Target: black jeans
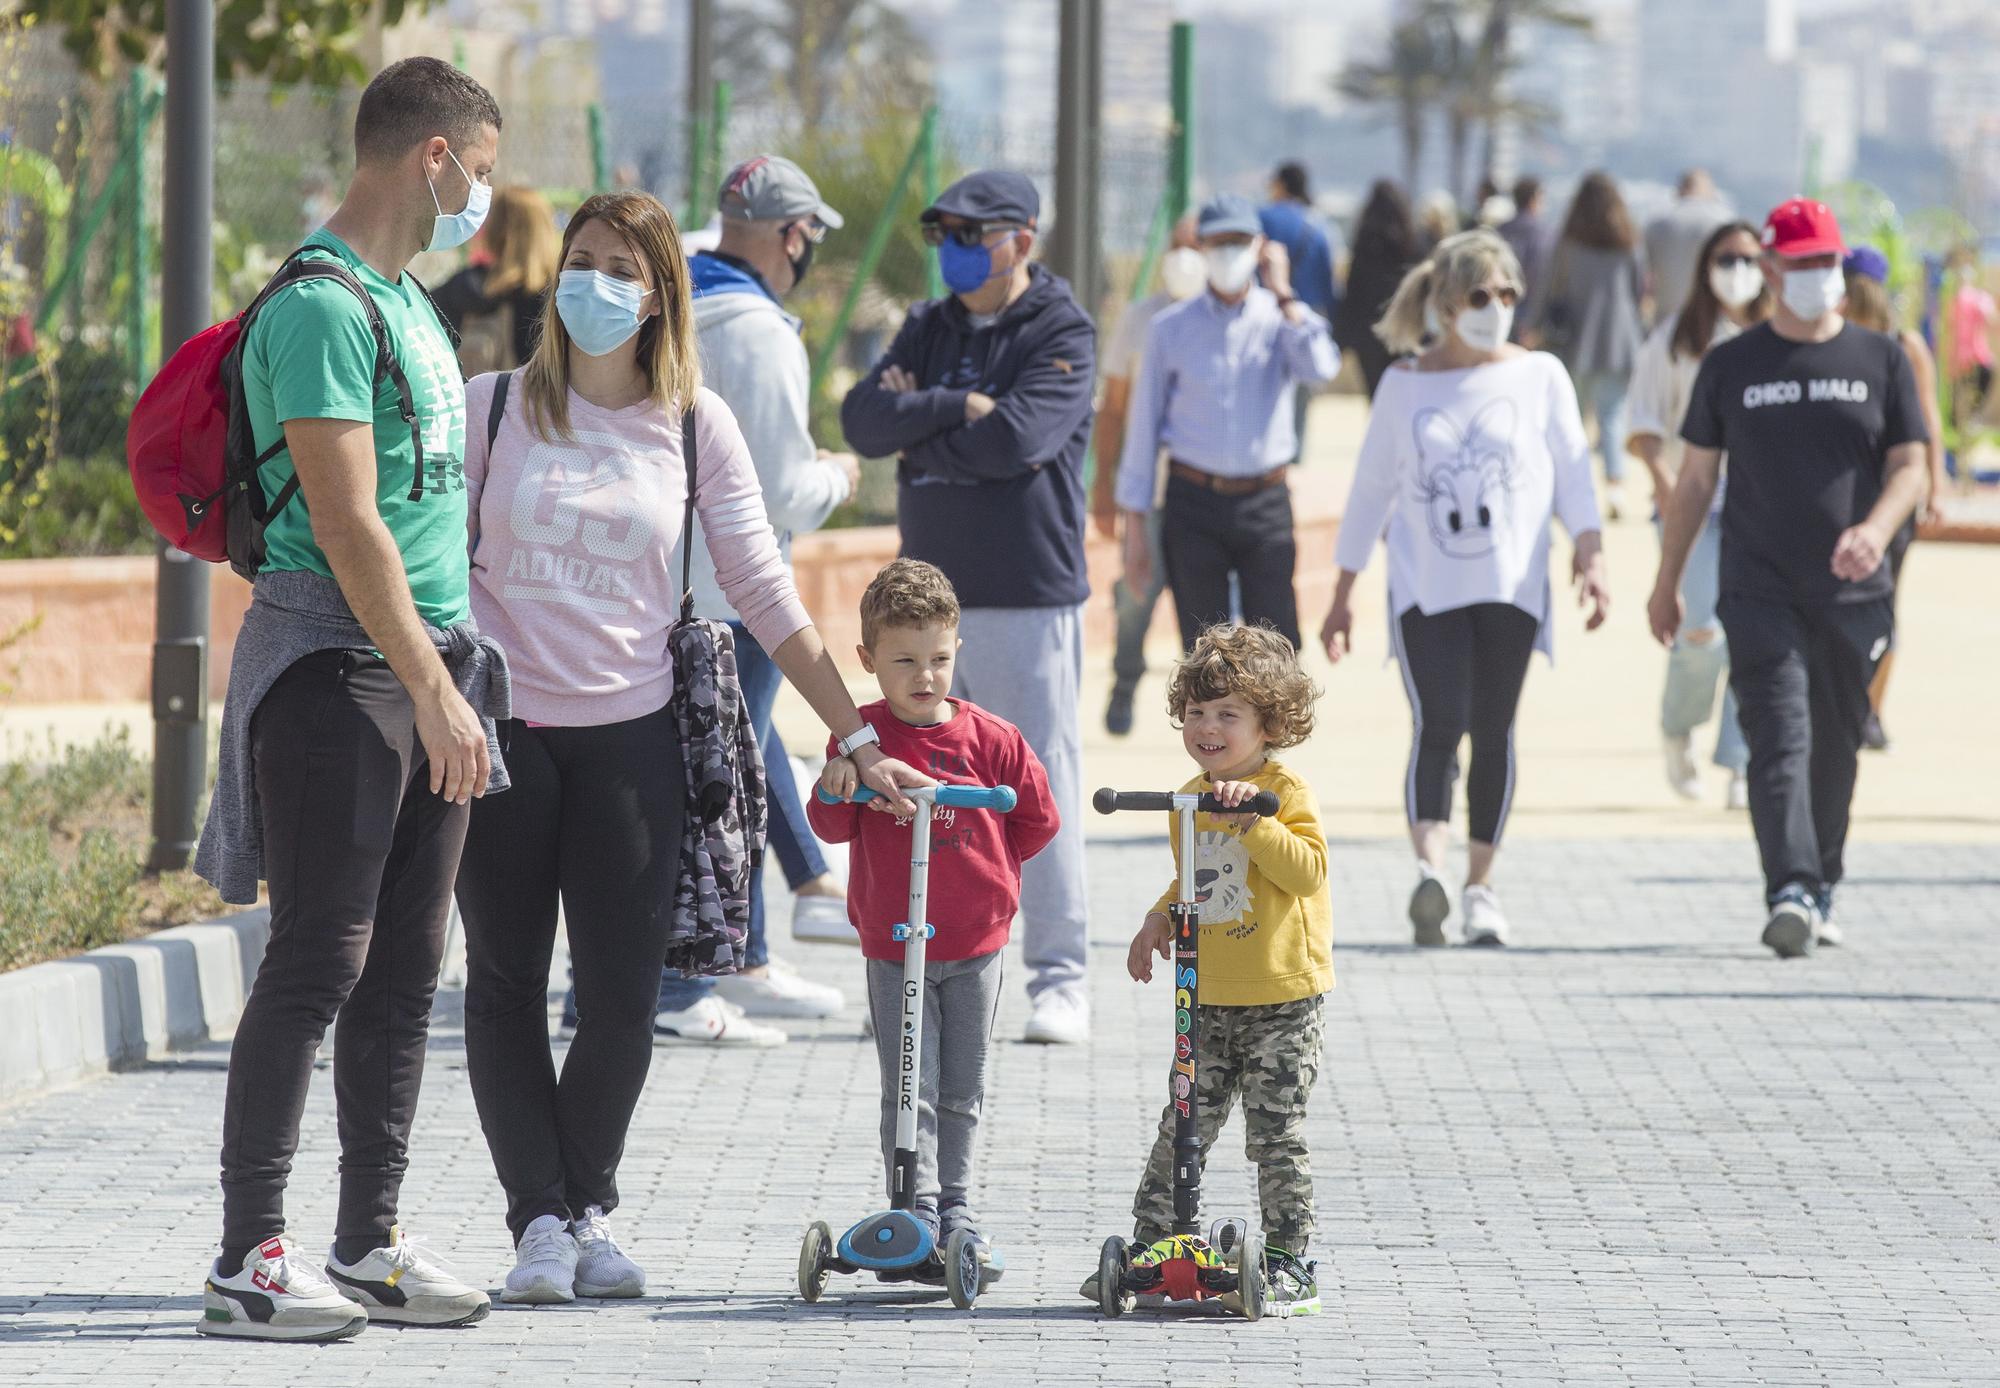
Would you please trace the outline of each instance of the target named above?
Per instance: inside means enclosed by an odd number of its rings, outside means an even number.
[[[1267,623],[1298,648],[1300,637],[1294,581],[1296,551],[1292,505],[1288,487],[1281,484],[1243,496],[1223,496],[1180,477],[1169,476],[1163,507],[1162,547],[1184,647],[1189,649],[1205,627],[1230,620],[1229,579],[1233,571],[1239,580],[1243,618],[1248,624]]]
[[[594,727],[531,728],[516,719],[502,725],[501,737],[512,789],[474,807],[458,887],[469,958],[465,1008],[469,1076],[482,1126],[508,1203],[507,1223],[516,1240],[537,1216],[581,1217],[588,1206],[617,1207],[616,1175],[632,1115],[652,1060],[655,1007],[671,921],[671,894],[679,870],[684,794],[679,744],[672,717],[664,709],[636,720]],[[559,899],[567,929],[579,1009],[578,1025],[558,1080],[549,1039],[548,998]]]
[[[1470,734],[1471,748],[1468,794],[1471,840],[1498,845],[1510,806],[1515,782],[1513,727],[1528,665],[1540,627],[1536,617],[1509,603],[1478,603],[1427,616],[1414,606],[1403,613],[1394,632],[1414,721],[1413,742],[1406,782],[1406,809],[1409,821],[1450,821],[1460,742]]]
[[[371,652],[328,650],[298,660],[269,688],[252,717],[251,738],[271,909],[271,935],[231,1046],[221,1154],[225,1253],[233,1256],[284,1229],[283,1202],[315,1055],[328,1024],[335,1024],[334,1080],[341,1156],[336,1237],[388,1239],[405,1170],[452,890],[468,819],[467,809],[433,794],[409,696],[385,662]]]
[[[1788,886],[1800,886],[1823,899],[1840,880],[1860,746],[1870,708],[1868,686],[1894,632],[1891,600],[1810,606],[1726,592],[1718,606],[1730,650],[1730,676],[1750,757],[1748,771],[1750,808],[1770,902]]]

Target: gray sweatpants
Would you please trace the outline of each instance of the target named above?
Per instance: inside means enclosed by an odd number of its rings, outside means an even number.
[[[1021,913],[1030,996],[1054,989],[1082,989],[1085,980],[1088,930],[1079,706],[1083,656],[1082,607],[970,608],[962,611],[954,691],[1017,727],[1043,763],[1062,825],[1052,842],[1023,866]]]
[[[931,1211],[968,1200],[974,1172],[974,1146],[983,1103],[988,1057],[1002,984],[1004,949],[966,960],[926,962],[917,1141],[918,1165],[916,1205]],[[886,1186],[893,1178],[902,1018],[902,961],[867,960],[866,979],[881,1076],[881,1138]]]

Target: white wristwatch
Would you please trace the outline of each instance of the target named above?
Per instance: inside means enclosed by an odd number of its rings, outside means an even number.
[[[849,737],[837,740],[836,745],[841,755],[850,757],[862,747],[871,744],[880,744],[879,734],[872,724],[864,723],[862,727]]]

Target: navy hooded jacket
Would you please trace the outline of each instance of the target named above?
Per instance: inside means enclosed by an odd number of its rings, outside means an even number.
[[[933,563],[946,574],[964,608],[1074,606],[1089,596],[1084,554],[1086,510],[1082,471],[1092,412],[1096,328],[1062,279],[1033,264],[1028,289],[991,324],[978,330],[955,295],[914,305],[888,351],[844,398],[840,420],[849,445],[867,456],[899,455],[898,520],[903,555]],[[880,387],[881,374],[889,366],[901,367],[918,381],[919,389],[899,394]],[[968,424],[964,410],[967,394],[977,391],[995,399],[993,412]]]

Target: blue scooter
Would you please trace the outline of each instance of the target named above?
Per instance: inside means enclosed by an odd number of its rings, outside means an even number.
[[[933,807],[1012,811],[1018,798],[1011,787],[936,786],[906,789],[904,794],[919,806],[912,827],[908,922],[894,926],[894,937],[904,944],[900,1073],[890,1209],[863,1217],[835,1241],[826,1221],[814,1221],[803,1238],[798,1265],[798,1287],[803,1300],[815,1303],[825,1290],[830,1273],[874,1273],[883,1281],[910,1281],[944,1285],[955,1307],[970,1310],[981,1293],[1005,1271],[1001,1254],[970,1230],[957,1230],[940,1250],[929,1226],[914,1211],[917,1170],[917,1112],[922,1061],[925,967],[928,941],[935,931],[927,922],[927,888]],[[877,793],[862,786],[855,792],[855,801],[873,800]],[[821,788],[818,797],[826,803],[842,803]]]

